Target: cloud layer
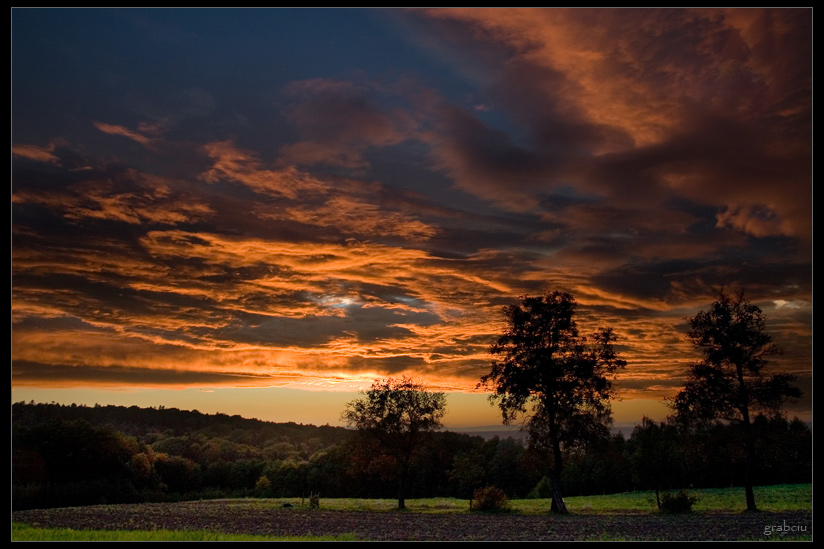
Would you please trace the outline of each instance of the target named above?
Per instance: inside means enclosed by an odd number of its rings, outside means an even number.
[[[809,380],[812,356],[811,10],[438,9],[380,12],[350,11],[338,31],[359,32],[365,46],[338,41],[309,10],[230,10],[220,25],[214,14],[196,11],[188,22],[175,13],[128,10],[88,12],[87,31],[112,27],[105,57],[76,29],[59,28],[50,9],[13,11],[12,353],[14,386],[301,386],[320,379],[369,382],[373,377],[410,373],[448,390],[472,390],[489,364],[488,348],[501,327],[500,307],[522,295],[558,288],[574,293],[584,329],[612,326],[629,364],[619,383],[626,398],[659,398],[673,393],[696,355],[684,338],[684,319],[711,302],[716,289],[741,290],[767,312],[775,339],[787,350],[776,366]],[[312,28],[306,35],[265,32],[269,28]],[[250,49],[233,46],[244,28]]]

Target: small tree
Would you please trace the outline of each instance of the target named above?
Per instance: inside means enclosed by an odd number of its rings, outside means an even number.
[[[472,509],[472,505],[476,489],[482,482],[486,472],[484,468],[481,464],[482,458],[478,449],[456,455],[453,460],[453,466],[449,473],[449,478],[457,483],[459,491],[468,495],[469,499],[469,508]]]
[[[523,417],[531,446],[547,456],[553,493],[552,510],[559,513],[567,512],[562,496],[561,477],[564,463],[563,454],[565,447],[581,441],[607,435],[611,417],[610,399],[615,395],[609,378],[626,363],[618,358],[612,345],[616,339],[611,329],[602,329],[589,338],[580,335],[574,317],[576,302],[570,294],[556,291],[543,296],[522,298],[521,303],[503,308],[507,327],[491,349],[491,354],[501,356],[501,360],[493,361],[490,373],[482,377],[480,385],[491,385],[495,392],[489,399],[498,404],[505,424],[510,424]]]
[[[659,424],[645,416],[640,425],[636,425],[630,438],[632,448],[631,461],[633,472],[633,477],[645,487],[650,485],[655,489],[657,509],[661,511],[662,505],[660,494],[664,481],[673,479],[679,469],[679,444],[677,428],[672,424],[663,422]]]
[[[263,473],[258,479],[255,484],[254,490],[256,495],[260,497],[268,497],[271,492],[271,482],[268,477]]]
[[[445,393],[427,391],[422,383],[404,377],[399,380],[390,378],[386,380],[376,380],[368,391],[362,392],[364,396],[349,403],[342,416],[349,426],[355,428],[363,435],[375,443],[385,458],[390,458],[396,470],[398,481],[398,509],[405,509],[405,501],[410,473],[414,458],[420,453],[424,434],[441,428],[446,405]]]
[[[800,398],[800,390],[791,385],[795,378],[787,374],[766,375],[767,358],[780,352],[765,331],[766,318],[760,308],[750,303],[740,293],[735,299],[721,292],[710,308],[688,319],[690,326],[688,337],[702,351],[703,360],[692,366],[685,387],[671,403],[679,420],[685,422],[721,420],[741,427],[745,462],[744,478],[747,507],[749,511],[757,510],[753,489],[753,473],[755,462],[755,442],[751,419],[758,412],[776,416],[786,400]]]

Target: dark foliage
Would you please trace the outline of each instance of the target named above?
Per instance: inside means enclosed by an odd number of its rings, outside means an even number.
[[[481,488],[474,491],[473,498],[471,504],[471,510],[485,512],[502,512],[508,510],[508,499],[504,491],[493,486]]]
[[[361,449],[366,449],[367,454],[360,453],[366,458],[366,466],[378,469],[384,478],[395,476],[398,487],[398,509],[404,509],[412,471],[417,459],[422,455],[429,439],[428,435],[442,427],[441,421],[445,412],[446,398],[444,393],[428,391],[422,384],[405,377],[399,380],[391,379],[375,381],[370,389],[364,392],[362,398],[350,402],[342,415],[343,419],[360,434],[363,442]]]
[[[71,418],[71,413],[83,407],[18,403],[13,405],[12,474],[13,509],[87,505],[99,503],[153,502],[232,497],[307,497],[313,492],[325,497],[393,498],[397,495],[395,483],[387,482],[380,469],[358,466],[359,451],[352,431],[339,428],[273,424],[258,421],[222,423],[227,416],[211,416],[214,422],[190,431],[169,426],[174,422],[161,417],[160,426],[141,423],[142,436],[108,422],[109,407],[86,408],[87,422]],[[548,497],[545,465],[540,454],[530,451],[514,438],[484,438],[451,432],[430,433],[425,454],[417,462],[410,480],[409,497],[472,497],[476,488],[498,486],[510,499],[531,496]],[[637,489],[653,489],[659,478],[652,469],[635,463],[641,425],[626,441],[619,433],[569,452],[563,480],[569,496],[622,492]],[[742,451],[735,451],[733,425],[716,423],[676,432],[674,468],[662,476],[661,490],[742,485]],[[755,468],[757,484],[812,482],[811,431],[802,421],[758,416],[752,422],[760,444]],[[187,417],[175,409],[173,417]],[[656,424],[659,429],[671,429],[666,424]]]
[[[686,513],[692,511],[692,507],[697,501],[697,497],[692,496],[683,490],[679,490],[676,494],[664,493],[661,498],[660,509],[663,513],[674,514]]]
[[[523,297],[520,303],[504,307],[505,329],[491,349],[491,354],[501,359],[493,361],[490,373],[481,378],[481,385],[491,386],[494,392],[490,398],[501,410],[504,423],[510,424],[523,417],[531,447],[545,454],[553,490],[553,511],[566,513],[561,486],[565,452],[578,445],[607,436],[611,418],[610,399],[615,395],[610,378],[626,363],[617,357],[613,345],[616,339],[611,329],[602,329],[588,338],[579,334],[575,317],[576,302],[570,294],[556,291],[537,297]]]
[[[677,482],[683,471],[682,455],[679,451],[680,445],[680,435],[675,425],[663,422],[658,423],[644,416],[641,424],[636,426],[632,435],[632,446],[630,458],[630,464],[633,479],[637,484],[655,490],[657,507],[661,510],[660,490],[665,489],[671,489],[673,482]]]
[[[151,482],[152,478],[144,478],[132,468],[132,456],[136,453],[137,444],[109,428],[93,426],[82,420],[50,419],[41,423],[26,425],[14,425],[12,432],[12,474],[13,498],[16,508],[57,505],[136,502],[138,488]]]
[[[748,511],[757,511],[753,490],[755,476],[757,443],[752,421],[754,416],[759,413],[772,417],[780,416],[782,406],[787,400],[800,398],[801,391],[792,385],[794,377],[787,374],[767,374],[766,367],[768,358],[780,352],[766,332],[766,318],[760,308],[752,304],[741,295],[734,298],[721,292],[709,308],[688,319],[690,326],[688,337],[702,353],[704,359],[692,366],[685,388],[671,402],[677,418],[684,425],[720,420],[736,426],[731,433],[744,457],[743,478]]]

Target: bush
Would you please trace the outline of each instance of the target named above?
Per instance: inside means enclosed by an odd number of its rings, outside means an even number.
[[[527,497],[531,499],[547,499],[552,497],[552,487],[551,482],[547,476],[544,476],[535,486],[532,490]]]
[[[679,490],[676,494],[665,493],[662,495],[660,508],[662,512],[671,514],[691,512],[693,504],[697,501],[697,497],[689,495],[688,493],[683,490]]]
[[[259,497],[266,497],[270,496],[271,492],[271,482],[266,475],[261,475],[258,479],[256,483],[254,488],[255,494]]]
[[[492,486],[475,490],[473,500],[471,504],[471,510],[490,512],[498,512],[508,510],[508,499],[505,493],[501,490]]]

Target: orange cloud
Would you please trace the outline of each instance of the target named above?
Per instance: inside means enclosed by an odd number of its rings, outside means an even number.
[[[282,170],[268,170],[263,168],[259,160],[252,154],[237,148],[230,142],[215,142],[203,146],[207,153],[214,161],[213,167],[199,177],[205,181],[213,183],[223,179],[240,182],[256,192],[295,199],[306,194],[325,193],[327,189],[326,185],[309,174],[300,171],[293,167],[288,167]]]
[[[512,46],[518,59],[557,71],[564,76],[562,88],[544,92],[560,95],[567,106],[582,113],[594,123],[624,128],[633,138],[636,147],[662,141],[672,130],[683,126],[689,103],[709,105],[723,113],[731,107],[745,115],[761,114],[764,108],[777,109],[790,94],[790,87],[778,88],[786,83],[787,61],[792,64],[798,57],[791,42],[798,31],[798,19],[811,16],[807,10],[576,9],[494,9],[428,9],[428,16],[466,21],[478,29],[480,36]],[[742,95],[736,85],[765,87],[771,100],[768,104],[740,102],[752,93]],[[809,71],[809,65],[792,65],[792,70]],[[790,77],[808,79],[808,73]]]
[[[807,9],[746,9],[714,10],[668,9],[426,9],[426,17],[460,23],[472,43],[500,45],[502,60],[485,67],[500,105],[531,133],[525,145],[515,143],[476,120],[455,119],[432,141],[442,164],[460,188],[518,212],[539,210],[541,195],[566,184],[622,207],[658,208],[675,193],[687,199],[737,213],[721,214],[724,226],[758,235],[779,234],[808,239],[812,229],[808,205],[811,188],[811,12]],[[759,215],[743,217],[748,212],[763,211],[766,204],[778,218],[767,225]]]
[[[733,207],[729,207],[717,215],[717,226],[733,228],[757,237],[776,236],[786,235],[790,236],[796,233],[791,219],[780,218],[775,211],[768,207],[752,205],[739,205]]]
[[[60,164],[60,159],[54,155],[54,146],[53,144],[46,147],[42,147],[34,145],[22,144],[12,144],[12,155],[15,157],[19,157],[46,163],[56,164]]]
[[[19,204],[35,204],[43,206],[73,220],[94,219],[121,221],[135,225],[147,222],[173,225],[208,218],[213,212],[210,207],[201,200],[172,191],[173,181],[162,177],[139,173],[133,169],[106,179],[91,179],[57,191],[42,190],[38,191],[21,190],[13,193],[12,201]]]
[[[152,146],[153,140],[140,133],[128,129],[122,126],[109,124],[95,121],[94,124],[97,129],[105,133],[112,135],[119,135],[128,138],[144,146]]]
[[[332,227],[345,234],[371,236],[397,236],[413,241],[424,241],[437,234],[437,229],[404,213],[386,210],[367,200],[374,200],[381,190],[379,185],[347,181],[326,182],[292,166],[279,170],[266,170],[255,156],[226,142],[208,144],[205,148],[214,162],[214,166],[200,176],[203,180],[213,183],[221,179],[239,182],[256,192],[289,201],[258,206],[254,212],[262,219],[285,220],[322,227]]]

